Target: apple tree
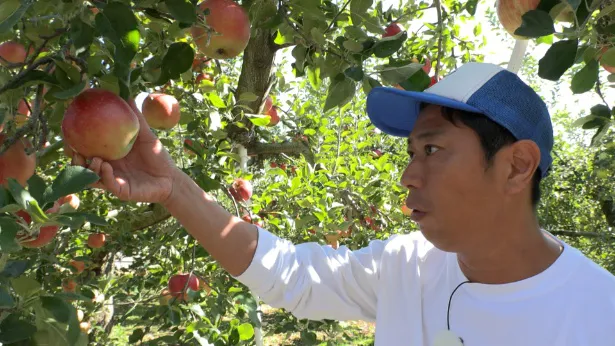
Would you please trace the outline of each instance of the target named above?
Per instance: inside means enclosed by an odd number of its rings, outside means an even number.
[[[116,159],[129,151],[139,127],[127,103],[139,98],[138,106],[177,164],[230,212],[296,242],[314,241],[330,246],[362,247],[369,241],[413,228],[402,207],[406,192],[396,182],[406,163],[403,140],[381,136],[365,116],[365,95],[377,85],[422,91],[461,63],[484,59],[475,51],[486,43],[481,38],[482,24],[476,24],[470,38],[460,32],[482,4],[477,1],[427,1],[391,3],[371,0],[245,0],[237,3],[231,0],[91,0],[7,0],[0,3],[0,248],[0,343],[9,344],[165,343],[230,345],[254,343],[261,328],[258,298],[222,270],[201,246],[158,204],[127,203],[89,186],[100,178],[94,172],[69,164],[74,151]],[[512,34],[552,45],[535,72],[541,78],[553,81],[573,72],[571,87],[576,93],[596,92],[605,103],[592,106],[584,127],[605,136],[613,113],[601,91],[613,78],[599,78],[599,64],[610,73],[615,65],[613,6],[604,3],[542,1],[515,14],[508,0],[498,2],[499,24]],[[317,343],[316,330],[336,330],[337,322],[323,321],[306,325],[294,321],[292,329],[300,331],[305,344]]]

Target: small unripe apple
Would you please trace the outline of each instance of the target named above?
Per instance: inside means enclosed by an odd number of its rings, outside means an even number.
[[[88,334],[90,330],[91,326],[90,322],[84,321],[79,323],[81,324],[79,325],[82,332]]]

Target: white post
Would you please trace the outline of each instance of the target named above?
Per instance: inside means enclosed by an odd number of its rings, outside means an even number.
[[[238,151],[240,159],[240,167],[242,171],[247,171],[247,163],[249,159],[248,153],[246,148],[242,145],[238,145]],[[255,342],[257,346],[263,346],[263,338],[262,329],[263,328],[259,327],[255,329]],[[256,300],[257,318],[258,316],[259,323],[262,323],[262,317],[260,312],[259,297],[253,294]]]
[[[517,74],[523,64],[523,58],[525,54],[529,41],[530,40],[516,40],[508,65],[507,69],[513,73]]]

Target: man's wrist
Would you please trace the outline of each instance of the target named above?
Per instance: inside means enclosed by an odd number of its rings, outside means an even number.
[[[171,176],[171,191],[168,196],[165,200],[160,203],[167,210],[170,205],[174,204],[177,197],[179,195],[183,185],[185,185],[185,180],[190,179],[180,168],[175,168]]]

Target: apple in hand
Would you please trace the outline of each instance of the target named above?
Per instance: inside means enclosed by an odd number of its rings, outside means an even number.
[[[136,115],[129,104],[113,92],[97,88],[92,88],[84,91],[74,98],[66,110],[62,123],[62,131],[65,143],[73,150],[87,158],[98,157],[106,161],[118,160],[126,156],[131,150],[139,132],[140,124]]]

